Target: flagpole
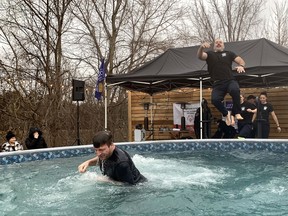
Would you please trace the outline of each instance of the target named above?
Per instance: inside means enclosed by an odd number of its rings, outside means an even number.
[[[107,86],[106,79],[105,77],[104,85],[104,89],[105,97],[104,95],[105,110],[105,125],[104,123],[105,127],[105,131],[107,131],[108,127],[108,123],[107,119],[108,113],[108,109],[107,94]]]
[[[98,79],[96,83],[95,96],[95,97],[99,102],[104,96],[104,106],[105,108],[104,113],[105,118],[104,127],[106,132],[107,130],[107,117],[108,113],[107,97],[107,87],[106,80],[105,65],[105,61],[104,57],[101,61],[101,64],[99,70]],[[103,93],[105,94],[103,97]]]

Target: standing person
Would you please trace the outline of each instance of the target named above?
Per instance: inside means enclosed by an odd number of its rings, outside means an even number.
[[[207,62],[208,68],[209,73],[213,82],[212,89],[213,87],[211,98],[212,103],[222,114],[226,118],[225,121],[227,125],[231,125],[231,113],[227,111],[227,110],[223,103],[224,98],[228,92],[232,98],[233,104],[232,112],[237,120],[240,120],[244,118],[240,114],[241,111],[240,106],[240,89],[238,83],[233,75],[232,67],[232,63],[235,62],[237,63],[236,70],[239,74],[245,72],[244,65],[245,67],[245,62],[241,57],[230,51],[224,51],[225,46],[222,39],[216,39],[214,43],[214,51],[203,52],[205,48],[210,48],[210,44],[206,42],[201,45],[200,46],[197,53],[198,58]]]
[[[269,137],[270,129],[269,115],[270,113],[276,125],[277,130],[280,134],[281,130],[278,119],[274,111],[272,104],[268,103],[267,100],[268,97],[266,92],[261,92],[259,96],[259,100],[257,104],[257,118],[256,116],[257,124],[256,132],[258,138],[267,138]]]
[[[33,149],[46,148],[48,147],[46,142],[42,135],[43,135],[42,131],[39,128],[35,127],[31,127],[29,131],[29,134],[25,141],[25,146],[26,144],[27,149]]]
[[[247,97],[247,101],[250,103],[255,105],[256,107],[256,97],[254,95],[250,95]]]
[[[236,134],[236,131],[234,127],[230,125],[228,126],[222,119],[218,119],[220,120],[217,120],[217,129],[215,133],[212,137],[212,138],[221,139],[223,138],[224,139],[234,138]]]
[[[18,151],[23,150],[23,146],[17,141],[16,140],[16,136],[12,131],[8,131],[7,135],[6,133],[6,138],[7,142],[4,143],[1,147],[2,151],[5,152]]]
[[[256,116],[254,116],[253,117],[253,126],[252,137],[250,138],[255,138],[256,136],[256,131],[255,131],[257,127],[256,123],[257,125],[257,123],[256,119],[257,113],[257,106],[256,97],[253,95],[249,95],[247,98],[247,102],[251,103],[252,104],[256,107]],[[254,118],[255,117],[255,120]]]
[[[94,136],[93,141],[93,145],[96,152],[96,157],[93,158],[84,162],[78,166],[79,173],[82,173],[86,171],[89,166],[94,166],[98,165],[103,175],[108,176],[112,182],[118,182],[127,183],[133,185],[137,183],[146,181],[147,180],[139,171],[135,166],[131,158],[127,152],[117,147],[112,141],[112,136],[111,132],[105,131],[100,131]]]
[[[240,97],[241,115],[243,118],[242,120],[238,120],[238,138],[252,138],[254,137],[253,128],[253,122],[255,119],[257,110],[255,105],[245,100],[244,95],[241,94]]]
[[[201,106],[202,106],[202,137],[205,138],[210,138],[211,136],[211,124],[212,114],[207,101],[204,97],[202,100]],[[194,119],[194,130],[196,138],[199,139],[200,137],[200,107],[198,108],[197,108]]]

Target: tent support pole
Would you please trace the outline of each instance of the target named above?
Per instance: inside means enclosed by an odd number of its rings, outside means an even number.
[[[151,119],[150,117],[151,121],[151,128],[152,136],[152,140],[154,140],[154,126],[153,111],[153,97],[154,96],[150,95],[150,111]]]
[[[203,132],[202,134],[203,129],[203,125],[202,121],[203,117],[202,113],[203,115],[202,110],[202,99],[203,97],[202,92],[203,94],[202,89],[202,82],[203,80],[201,76],[200,78],[200,96],[199,101],[200,99],[199,103],[200,101],[200,138],[202,141],[203,137]]]

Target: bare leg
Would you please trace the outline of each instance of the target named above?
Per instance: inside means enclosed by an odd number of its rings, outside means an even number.
[[[227,126],[230,126],[231,124],[231,111],[228,111],[228,113],[225,120]]]
[[[229,125],[234,126],[235,124],[235,118],[232,114],[231,117],[231,124]]]

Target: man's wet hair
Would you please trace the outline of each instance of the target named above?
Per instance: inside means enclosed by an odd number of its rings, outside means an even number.
[[[97,133],[93,138],[93,144],[94,148],[98,148],[103,145],[106,144],[109,146],[112,144],[112,139],[113,137],[110,131],[101,131]]]

